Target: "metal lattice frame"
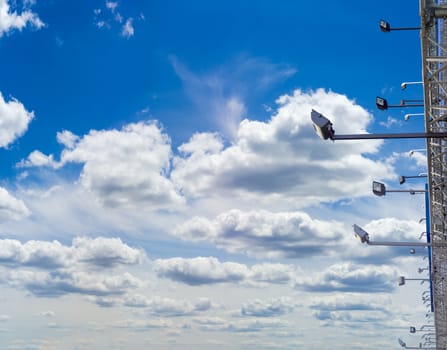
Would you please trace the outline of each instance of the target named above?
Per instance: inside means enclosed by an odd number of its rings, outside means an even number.
[[[431,251],[431,272],[435,327],[436,331],[436,350],[447,350],[447,279],[447,249],[435,245],[446,242],[447,234],[447,140],[442,138],[436,139],[427,139],[427,154],[429,185],[430,213],[430,230],[432,246]],[[427,132],[445,132],[447,128],[447,0],[420,0],[421,29],[422,69],[424,87],[425,125]]]

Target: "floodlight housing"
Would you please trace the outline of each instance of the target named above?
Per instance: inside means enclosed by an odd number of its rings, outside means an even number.
[[[388,104],[387,100],[381,97],[377,96],[376,97],[376,105],[379,110],[387,110],[388,108]]]
[[[353,225],[355,236],[355,237],[359,239],[362,243],[366,243],[368,244],[370,240],[369,239],[369,234],[359,226],[355,224]]]
[[[335,133],[332,127],[332,124],[329,119],[328,119],[321,114],[314,110],[312,110],[311,115],[311,119],[313,123],[313,126],[317,134],[324,140],[329,139],[333,140],[334,138],[334,133]]]
[[[416,327],[411,326],[410,329],[410,333],[416,333]]]
[[[402,347],[406,347],[406,343],[401,339],[399,337],[398,341],[399,343]]]
[[[398,285],[400,286],[405,285],[405,278],[404,276],[400,276],[398,279]]]
[[[375,195],[380,196],[384,196],[386,193],[386,188],[385,184],[382,183],[377,181],[373,181],[372,184],[372,190]]]
[[[379,26],[381,31],[384,32],[390,32],[391,30],[390,24],[386,21],[382,19],[379,22]]]

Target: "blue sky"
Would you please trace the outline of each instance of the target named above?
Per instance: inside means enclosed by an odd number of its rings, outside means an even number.
[[[424,148],[424,140],[329,142],[318,139],[310,123],[312,107],[330,117],[337,133],[423,131],[423,119],[416,115],[405,121],[404,114],[421,112],[421,108],[376,110],[375,96],[384,96],[394,105],[405,99],[421,99],[423,87],[411,84],[402,92],[401,82],[421,80],[420,38],[417,32],[381,33],[377,22],[384,17],[394,26],[418,26],[420,18],[417,1],[325,1],[321,2],[275,1],[84,1],[0,0],[0,154],[2,161],[0,188],[0,335],[3,348],[12,350],[145,349],[371,349],[396,346],[398,336],[416,346],[421,336],[408,334],[409,327],[426,324],[426,307],[420,299],[428,285],[417,282],[397,288],[397,276],[426,278],[417,269],[426,265],[424,249],[411,256],[404,248],[364,247],[353,238],[352,223],[360,224],[377,240],[417,240],[424,229],[424,196],[400,194],[374,197],[371,192],[371,180],[382,180],[391,188],[399,187],[398,176],[426,172],[424,150],[410,156],[408,151]],[[423,188],[423,178],[399,188]]]

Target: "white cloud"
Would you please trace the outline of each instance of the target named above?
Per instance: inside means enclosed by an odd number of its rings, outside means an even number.
[[[202,121],[211,122],[213,126],[218,128],[227,138],[232,139],[236,137],[240,121],[247,116],[246,99],[252,99],[254,95],[259,94],[267,88],[294,75],[296,70],[288,65],[274,64],[265,59],[241,56],[227,65],[201,75],[194,74],[181,62],[175,57],[171,57],[171,62],[175,71],[184,84],[185,91],[198,111],[193,113],[199,114]]]
[[[313,298],[310,307],[314,311],[313,316],[322,322],[322,325],[334,327],[340,326],[345,327],[356,327],[366,333],[368,329],[376,331],[378,327],[385,326],[400,329],[409,322],[394,303],[390,295],[379,294],[375,293],[372,295],[365,293],[345,293],[341,294],[339,293],[335,295],[327,295]]]
[[[57,168],[58,166],[57,162],[54,161],[53,156],[54,155],[48,155],[48,156],[37,150],[36,150],[32,152],[31,152],[26,160],[24,160],[20,161],[17,165],[17,167],[21,168],[32,167],[42,167],[46,166],[48,167]]]
[[[175,258],[162,260],[160,259],[155,261],[155,270],[160,277],[165,277],[191,285],[211,284],[229,282],[239,282],[244,280],[248,274],[248,269],[245,265],[237,263],[229,262],[222,263],[215,258],[211,257],[198,257],[193,259]]]
[[[128,272],[118,275],[103,275],[96,273],[93,274],[88,272],[70,270],[67,269],[63,270],[58,270],[50,272],[42,271],[20,270],[6,272],[3,278],[3,282],[16,287],[25,289],[36,296],[45,297],[57,297],[68,294],[79,294],[103,296],[104,295],[119,295],[136,288],[144,284],[137,278]]]
[[[13,196],[4,188],[0,187],[0,221],[11,220],[9,219],[16,220],[20,220],[30,215],[30,212],[23,201],[18,199]]]
[[[130,265],[141,264],[146,259],[146,255],[143,250],[130,247],[126,244],[124,244],[120,238],[112,238],[98,237],[93,239],[85,237],[77,237],[73,239],[72,248],[75,258],[77,261],[103,267],[112,267],[118,265]]]
[[[39,153],[33,152],[32,155],[39,154],[40,165],[52,165],[56,167],[62,166],[68,163],[82,163],[83,167],[80,180],[83,188],[93,193],[100,202],[111,207],[130,207],[141,206],[157,208],[172,208],[183,204],[184,200],[174,187],[167,175],[170,169],[171,149],[169,139],[155,123],[145,123],[141,122],[124,126],[121,130],[112,130],[92,131],[87,135],[80,138],[67,131],[58,134],[58,141],[66,146],[63,152],[59,163],[52,162],[52,157],[43,156]],[[39,165],[31,156],[26,160],[21,162],[22,165]]]
[[[62,132],[58,132],[57,135],[57,141],[68,149],[73,149],[78,141],[79,141],[79,136],[78,136],[67,130],[63,130]]]
[[[296,308],[297,304],[290,298],[284,297],[286,298],[281,298],[270,301],[264,301],[256,299],[247,303],[242,306],[240,312],[242,316],[263,317],[276,317],[281,316],[285,314],[291,313]]]
[[[26,132],[29,124],[34,117],[34,113],[27,111],[22,103],[15,99],[6,102],[1,93],[0,94],[0,147],[6,147],[9,145]],[[1,0],[0,1],[0,12],[1,10]],[[0,26],[1,24],[1,17],[0,19]]]
[[[347,292],[370,293],[391,292],[396,286],[395,282],[398,275],[397,269],[386,265],[361,265],[357,266],[351,263],[340,263],[331,266],[324,271],[318,273],[314,273],[310,276],[301,275],[296,282],[296,288],[314,292],[323,292],[340,291]]]
[[[114,25],[119,24],[120,26],[120,35],[127,39],[135,35],[135,30],[132,17],[128,17],[125,22],[122,13],[117,10],[119,5],[119,1],[105,1],[105,7],[106,11],[102,11],[102,9],[98,8],[93,10],[94,16],[94,21],[95,25],[99,28],[104,28],[111,29]],[[144,15],[140,13],[136,20],[144,20]]]
[[[379,161],[373,161],[363,155],[369,153],[377,153],[382,141],[339,141],[332,144],[320,140],[315,134],[310,121],[310,110],[315,108],[332,119],[336,129],[343,133],[363,133],[372,118],[368,112],[342,95],[322,90],[306,93],[296,90],[293,95],[281,97],[278,101],[280,106],[277,113],[267,122],[244,120],[239,124],[236,140],[227,148],[216,134],[195,135],[186,143],[179,147],[180,156],[175,157],[171,178],[186,195],[194,198],[221,196],[235,197],[263,202],[282,201],[294,206],[306,206],[319,202],[364,195],[369,191],[371,181],[378,178],[385,179],[394,176],[392,166]],[[202,139],[207,139],[214,145],[211,149],[203,143]]]
[[[386,122],[381,121],[379,124],[387,128],[390,128],[397,125],[398,126],[399,126],[403,125],[402,121],[399,120],[395,118],[388,116]]]
[[[66,268],[76,266],[80,268],[88,267],[90,270],[95,267],[108,268],[112,268],[119,265],[134,265],[142,263],[146,258],[144,251],[130,247],[122,242],[120,238],[111,238],[99,237],[95,238],[79,237],[75,237],[71,246],[66,246],[57,241],[52,242],[31,240],[23,243],[17,240],[5,239],[0,240],[0,264],[8,265],[18,267],[31,267],[45,269]]]
[[[133,20],[132,18],[128,18],[125,23],[122,27],[121,35],[126,38],[129,38],[133,36],[134,34]]]
[[[56,241],[29,241],[25,243],[10,239],[0,240],[0,265],[4,266],[0,282],[15,288],[26,290],[37,296],[50,297],[57,297],[68,294],[78,294],[98,296],[110,296],[123,295],[127,292],[145,285],[142,281],[128,272],[114,273],[119,267],[141,264],[147,257],[142,250],[129,247],[118,238],[109,238],[99,237],[94,239],[82,237],[76,237],[71,246],[66,246]]]
[[[14,30],[18,30],[20,31],[28,25],[36,29],[39,29],[45,26],[37,14],[29,10],[25,10],[19,14],[16,12],[11,12],[10,5],[8,0],[0,0],[0,38],[4,35],[9,33]],[[26,6],[33,5],[34,2],[29,1],[25,3]]]
[[[106,4],[106,8],[110,10],[113,14],[115,12],[117,7],[118,7],[118,2],[116,1],[117,2],[111,1],[106,1],[105,6]]]
[[[291,257],[296,258],[310,256],[318,254],[334,254],[334,248],[339,245],[345,234],[344,226],[336,221],[328,222],[313,219],[308,215],[302,212],[286,212],[274,213],[262,210],[245,212],[238,210],[231,210],[219,215],[213,220],[197,217],[187,221],[177,228],[176,235],[186,240],[211,242],[218,247],[233,253],[245,253],[249,255],[268,257]]]
[[[180,258],[160,259],[154,260],[154,269],[158,276],[164,278],[168,278],[174,281],[194,286],[199,285],[225,283],[229,283],[254,286],[262,286],[266,284],[275,284],[282,285],[291,283],[296,280],[297,270],[296,266],[277,263],[265,263],[248,266],[244,264],[233,262],[222,262],[214,257],[197,257],[195,258]]]

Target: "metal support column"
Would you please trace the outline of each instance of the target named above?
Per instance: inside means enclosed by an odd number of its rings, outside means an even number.
[[[431,253],[431,268],[430,275],[433,288],[433,295],[434,317],[436,333],[436,350],[447,350],[447,249],[441,246],[447,242],[447,189],[445,185],[447,181],[447,138],[432,138],[427,140],[428,184],[429,188],[430,232],[433,245]],[[447,128],[447,0],[420,0],[421,30],[422,67],[424,89],[425,119],[426,132],[445,132]]]

